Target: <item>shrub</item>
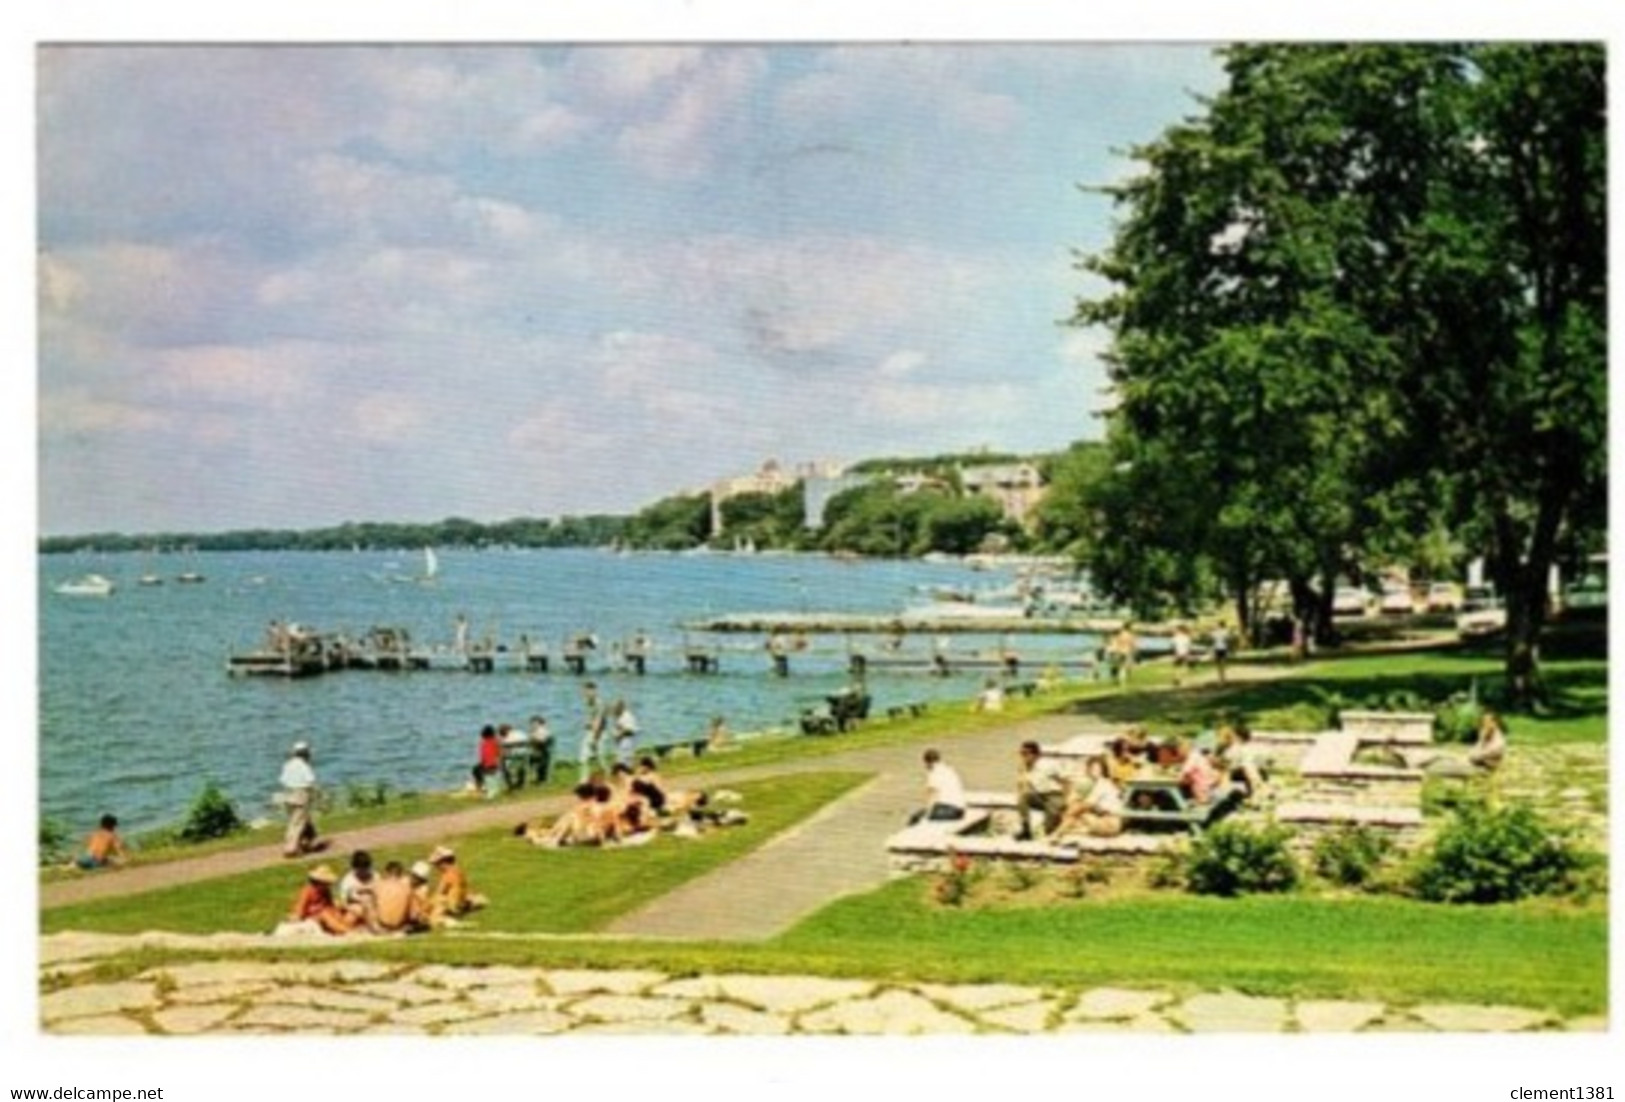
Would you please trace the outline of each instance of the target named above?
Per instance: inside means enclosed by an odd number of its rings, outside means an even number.
[[[56,820],[40,818],[38,830],[38,860],[41,865],[59,864],[66,859],[71,842],[71,837],[66,827]]]
[[[959,906],[967,896],[971,887],[972,866],[969,858],[962,854],[952,853],[950,857],[950,868],[937,879],[933,894],[938,903],[948,906]]]
[[[392,797],[392,791],[389,783],[380,781],[373,784],[360,784],[352,783],[346,786],[345,801],[348,807],[356,809],[380,808],[386,805]]]
[[[1220,824],[1197,839],[1193,844],[1184,862],[1184,876],[1188,890],[1200,894],[1231,896],[1253,892],[1275,892],[1291,890],[1297,883],[1299,874],[1297,865],[1287,847],[1290,831],[1280,827],[1252,828],[1234,820]]]
[[[246,828],[234,806],[213,781],[209,781],[191,806],[186,820],[178,834],[180,841],[195,843],[228,836]]]
[[[1412,874],[1411,885],[1422,899],[1439,902],[1497,903],[1543,894],[1557,894],[1572,890],[1585,863],[1584,856],[1568,831],[1550,826],[1526,803],[1492,807],[1480,800],[1463,804],[1441,831]]]
[[[1483,714],[1483,708],[1479,700],[1478,687],[1475,679],[1468,693],[1454,695],[1437,709],[1435,727],[1441,741],[1457,743],[1469,743],[1475,740],[1480,720]]]
[[[1334,832],[1322,835],[1313,846],[1312,863],[1318,875],[1334,884],[1350,887],[1360,887],[1370,884],[1379,865],[1392,849],[1392,843],[1388,838],[1364,826],[1345,826]]]

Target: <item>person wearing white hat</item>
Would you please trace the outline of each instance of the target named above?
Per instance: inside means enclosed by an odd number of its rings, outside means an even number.
[[[333,888],[339,877],[330,866],[323,864],[310,869],[306,875],[306,881],[295,900],[289,916],[291,922],[314,922],[325,932],[331,934],[343,934],[354,930],[359,921],[358,917],[339,906],[333,896]]]
[[[284,857],[294,858],[322,848],[312,816],[317,780],[311,762],[311,752],[308,743],[299,740],[293,746],[280,774],[281,793],[279,800],[285,808],[288,818],[283,847]]]
[[[449,846],[437,845],[429,855],[428,863],[434,867],[438,875],[430,897],[429,917],[432,925],[438,926],[465,915],[474,905],[466,873],[457,863],[455,853]]]

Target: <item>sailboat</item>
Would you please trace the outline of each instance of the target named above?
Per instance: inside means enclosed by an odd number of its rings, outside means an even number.
[[[439,571],[439,565],[437,556],[433,548],[427,546],[424,550],[424,574],[417,580],[422,584],[435,584]]]

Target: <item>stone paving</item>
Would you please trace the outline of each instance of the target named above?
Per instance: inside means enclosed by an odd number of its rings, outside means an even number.
[[[677,976],[651,971],[400,964],[361,960],[309,961],[214,960],[158,966],[119,980],[97,981],[90,970],[97,961],[145,946],[212,950],[290,945],[268,939],[60,934],[41,939],[41,1029],[48,1034],[147,1035],[557,1035],[561,1034],[834,1035],[1004,1034],[1049,1035],[1105,1031],[1153,1033],[1606,1032],[1607,1020],[1596,1016],[1565,1018],[1548,1011],[1522,1007],[1437,1004],[1400,1007],[1371,1002],[1256,997],[1232,991],[1187,992],[1107,986],[1031,986],[1016,984],[945,984],[739,974]]]

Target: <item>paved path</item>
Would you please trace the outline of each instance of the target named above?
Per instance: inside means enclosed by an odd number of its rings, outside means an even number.
[[[1257,997],[1230,991],[1201,992],[1088,985],[950,984],[738,974],[677,977],[662,972],[404,964],[362,960],[224,960],[230,948],[273,939],[243,935],[209,938],[61,934],[42,939],[41,1026],[50,1034],[315,1034],[534,1035],[547,1034],[1053,1034],[1102,1031],[1151,1033],[1604,1032],[1608,1023],[1600,1016],[1566,1017],[1537,1008],[1437,1004],[1400,1007],[1381,1002]],[[211,960],[162,965],[120,981],[97,981],[92,971],[99,956],[128,951],[139,943],[206,950]],[[297,939],[276,939],[276,945],[297,955]]]

